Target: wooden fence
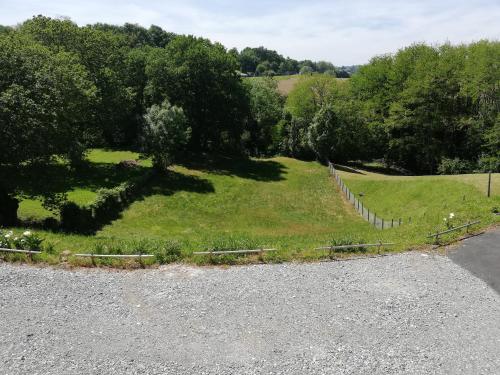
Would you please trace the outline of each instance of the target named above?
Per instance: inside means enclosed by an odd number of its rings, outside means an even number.
[[[333,177],[341,190],[345,195],[346,199],[351,203],[359,214],[367,221],[378,229],[386,229],[398,227],[403,224],[403,220],[400,218],[395,219],[393,218],[389,220],[381,217],[375,212],[364,205],[359,196],[357,196],[353,193],[351,191],[344,182],[331,162],[328,162],[330,172]]]
[[[453,232],[461,229],[466,228],[467,233],[468,231],[470,226],[472,226],[481,223],[481,221],[477,220],[479,221],[470,222],[466,224],[446,230],[441,232],[437,232],[433,234],[428,234],[430,235],[426,237],[429,238],[435,238],[435,244],[439,244],[439,237],[445,234]]]

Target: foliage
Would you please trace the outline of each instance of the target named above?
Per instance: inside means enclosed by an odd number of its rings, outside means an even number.
[[[151,173],[145,173],[139,177],[130,181],[121,184],[115,188],[98,190],[96,198],[89,205],[79,205],[71,201],[65,202],[60,208],[61,228],[69,232],[80,233],[91,233],[98,229],[102,226],[118,218],[122,210],[135,200],[137,194],[144,188],[144,184],[151,178]]]
[[[337,87],[336,81],[334,77],[323,75],[312,75],[314,76],[302,77],[289,94],[286,101],[286,110],[291,113],[293,117],[300,118],[310,124],[318,110],[327,104],[331,102]]]
[[[181,245],[178,241],[170,240],[166,240],[168,241],[163,241],[156,245],[153,251],[159,264],[166,264],[175,262],[181,259]]]
[[[237,72],[237,63],[233,55],[227,52],[222,45],[200,38],[180,36],[171,41],[165,49],[152,51],[148,58],[146,73],[148,77],[148,85],[146,89],[148,101],[152,103],[158,103],[168,98],[172,104],[183,108],[192,130],[191,138],[189,146],[192,151],[208,150],[227,151],[234,151],[239,149],[241,135],[243,131],[244,120],[248,112],[248,100],[245,89]]]
[[[366,124],[371,133],[372,157],[385,159],[389,162],[417,173],[436,173],[443,160],[460,158],[472,166],[481,158],[481,170],[485,160],[498,157],[497,126],[500,101],[498,82],[500,78],[500,68],[496,62],[500,57],[500,42],[481,41],[468,45],[453,46],[447,45],[432,47],[422,44],[414,45],[401,50],[396,54],[374,58],[369,64],[359,69],[352,79],[352,96],[361,103]]]
[[[182,108],[171,105],[166,99],[161,105],[154,105],[148,109],[144,117],[144,155],[147,157],[152,157],[153,163],[153,167],[160,171],[165,171],[174,161],[176,157],[189,140],[191,130],[188,124],[186,117]]]
[[[16,235],[12,230],[3,232],[5,231],[0,230],[0,248],[39,251],[42,249],[41,245],[44,240],[40,236],[28,230],[21,233],[23,234]]]
[[[0,164],[19,164],[25,162],[48,160],[55,155],[70,155],[84,143],[89,130],[85,121],[88,115],[96,90],[84,68],[72,54],[64,52],[55,53],[26,37],[14,33],[0,37],[0,121],[1,125],[0,130]]]
[[[245,83],[249,92],[250,104],[250,118],[246,126],[246,136],[244,136],[245,148],[251,154],[257,156],[271,154],[278,151],[280,138],[277,126],[282,117],[283,107],[284,101],[277,89],[277,82],[272,79],[268,78],[259,80],[246,80]]]
[[[458,158],[452,159],[447,158],[443,158],[437,170],[438,174],[447,175],[454,175],[467,173],[472,171],[472,166],[470,162],[465,161]]]

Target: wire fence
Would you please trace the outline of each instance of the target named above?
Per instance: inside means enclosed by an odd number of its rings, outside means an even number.
[[[386,229],[393,228],[401,226],[403,222],[401,218],[393,219],[395,218],[387,219],[383,218],[375,212],[364,205],[362,201],[353,193],[351,191],[344,182],[331,162],[328,162],[330,172],[332,176],[333,176],[339,187],[344,194],[346,198],[353,206],[360,215],[367,221],[373,225],[378,229]]]

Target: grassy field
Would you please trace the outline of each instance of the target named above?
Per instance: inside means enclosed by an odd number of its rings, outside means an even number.
[[[393,176],[363,171],[340,173],[353,192],[363,192],[365,205],[385,217],[403,218],[405,223],[402,227],[380,231],[364,221],[343,198],[325,166],[315,162],[306,162],[285,158],[238,160],[222,158],[212,159],[203,156],[200,163],[187,163],[173,167],[168,174],[155,177],[119,218],[93,235],[81,235],[44,231],[38,232],[50,246],[50,252],[40,258],[50,263],[58,263],[58,254],[64,250],[79,252],[107,251],[111,248],[126,253],[138,252],[141,243],[145,241],[160,243],[173,240],[180,245],[180,258],[188,262],[205,263],[208,259],[193,256],[191,252],[215,248],[251,248],[269,247],[279,249],[277,253],[264,256],[265,261],[298,260],[310,260],[328,257],[328,252],[314,251],[315,247],[328,245],[334,240],[349,240],[353,242],[389,241],[397,243],[394,251],[417,247],[429,243],[425,236],[431,231],[444,229],[443,218],[454,212],[456,224],[479,218],[485,227],[497,220],[491,213],[493,206],[500,206],[499,175],[494,175],[494,197],[486,199],[484,192],[485,175],[416,177]],[[115,164],[124,159],[136,159],[138,154],[95,150],[89,156],[92,165],[90,169],[67,184],[69,197],[79,202],[91,200],[98,188],[112,186],[131,176],[116,168]],[[22,204],[23,214],[34,217],[40,214],[33,200]],[[256,256],[225,259],[229,263],[242,263],[256,261]],[[149,161],[142,161],[142,169],[150,168]],[[25,228],[13,228],[19,232]]]
[[[494,208],[500,208],[500,174],[494,174],[492,180],[492,198],[486,198],[488,175],[484,174],[444,176],[398,176],[376,173],[360,169],[353,171],[346,169],[339,171],[344,181],[354,194],[358,195],[363,192],[362,201],[370,210],[385,218],[403,218],[407,230],[403,231],[403,240],[409,244],[418,243],[420,238],[428,232],[435,232],[446,228],[444,218],[449,218],[450,213],[455,214],[451,224],[456,226],[474,220],[482,220],[484,226],[500,221],[491,214]]]
[[[301,77],[300,75],[288,75],[284,76],[276,76],[272,78],[277,81],[278,85],[278,90],[282,95],[287,96],[292,91],[295,86],[299,81]],[[266,77],[251,77],[247,79],[263,79]],[[345,79],[343,78],[338,78],[339,81],[345,81]]]

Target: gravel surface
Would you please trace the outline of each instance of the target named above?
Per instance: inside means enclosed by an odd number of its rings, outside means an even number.
[[[309,264],[262,265],[227,268],[197,268],[177,266],[131,272],[88,270],[67,271],[56,269],[0,264],[0,374],[302,374],[500,374],[500,296],[484,283],[443,256],[410,253],[379,258],[341,262]]]

